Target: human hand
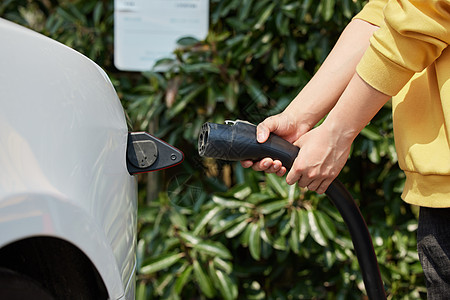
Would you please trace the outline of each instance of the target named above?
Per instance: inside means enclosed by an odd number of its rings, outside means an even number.
[[[298,122],[296,117],[291,115],[288,111],[283,112],[283,113],[269,117],[257,126],[257,142],[264,143],[272,132],[284,139],[292,143],[298,140],[299,137],[310,129],[310,126],[305,123],[307,122]],[[265,158],[257,162],[247,160],[240,162],[245,169],[251,167],[256,171],[263,171],[267,173],[275,173],[279,176],[283,176],[286,172],[286,169],[279,160],[274,160],[270,158]]]
[[[320,194],[325,192],[330,184],[337,176],[346,163],[351,148],[351,144],[354,138],[352,134],[348,135],[336,132],[325,126],[321,125],[302,135],[293,143],[300,148],[299,153],[292,166],[286,178],[286,182],[291,185],[297,183],[301,187],[305,187]],[[256,171],[263,171],[267,173],[275,173],[279,176],[283,176],[287,171],[280,161],[269,158],[265,158],[258,162],[246,161],[241,162],[242,166],[247,168],[251,167]]]
[[[299,138],[294,144],[300,148],[299,154],[295,160],[291,169],[286,178],[286,182],[291,185],[297,182],[300,187],[306,187],[310,190],[315,191],[320,194],[325,192],[334,179],[336,178],[346,163],[354,136],[336,132],[323,125],[313,129]]]

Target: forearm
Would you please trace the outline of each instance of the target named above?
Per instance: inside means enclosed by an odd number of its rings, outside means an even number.
[[[310,129],[331,110],[334,106],[355,72],[356,66],[369,45],[369,39],[378,27],[364,21],[357,19],[349,23],[341,35],[338,41],[318,71],[291,103],[285,111],[307,122]]]
[[[389,100],[390,96],[384,94],[378,91],[369,85],[364,81],[355,73],[336,104],[322,124],[300,137],[296,144],[300,149],[299,154],[286,178],[287,183],[292,184],[298,182],[301,187],[306,187],[319,193],[324,193],[329,185],[339,173],[345,164],[347,160],[353,140],[384,104]]]
[[[344,140],[337,142],[351,143],[354,139],[376,114],[391,97],[378,91],[365,82],[356,72],[350,82],[332,110],[331,111],[322,125],[329,130]]]
[[[268,118],[257,126],[258,142],[264,142],[272,132],[297,145],[302,149],[294,165],[286,179],[289,184],[299,181],[300,186],[307,186],[311,189],[323,192],[334,177],[329,174],[329,166],[333,164],[336,175],[347,159],[351,143],[356,136],[379,109],[389,98],[368,86],[356,73],[356,66],[370,44],[369,39],[378,27],[356,18],[347,26],[333,49],[319,70],[286,109],[283,113]],[[285,175],[286,169],[281,166],[281,162],[267,158],[257,163],[249,161],[243,162],[244,167],[252,166],[255,170],[276,173],[280,176]],[[328,112],[328,117],[322,125],[312,129]],[[301,182],[299,180],[304,171],[308,172]],[[315,174],[320,174],[319,179],[314,179]],[[312,179],[313,185],[309,186]]]

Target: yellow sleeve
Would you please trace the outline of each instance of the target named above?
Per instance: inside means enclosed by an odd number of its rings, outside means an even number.
[[[380,27],[384,22],[383,8],[387,4],[388,0],[370,0],[363,8],[353,19],[360,19],[377,26]]]
[[[399,0],[395,1],[389,0],[383,9],[384,22],[370,40],[371,44],[358,65],[357,72],[369,85],[382,92],[389,95],[395,95],[409,80],[415,72],[420,72],[436,60],[449,43],[450,39],[450,1],[414,0],[416,1]]]

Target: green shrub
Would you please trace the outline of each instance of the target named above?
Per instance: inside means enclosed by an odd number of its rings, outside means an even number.
[[[173,299],[195,299],[199,297],[233,299],[360,299],[364,289],[361,274],[347,229],[339,213],[327,198],[286,184],[284,180],[272,175],[264,175],[236,166],[238,183],[226,192],[215,193],[211,198],[204,188],[191,186],[184,190],[164,192],[148,206],[140,210],[140,234],[138,257],[139,268],[138,285],[138,299],[168,298]],[[421,281],[421,270],[415,250],[414,230],[416,223],[410,220],[404,224],[389,226],[385,222],[384,208],[380,205],[371,211],[373,215],[378,214],[370,228],[372,234],[384,281],[389,294],[396,299],[418,299],[424,290]]]
[[[159,194],[146,194],[145,184],[155,183],[140,175],[137,299],[202,299],[206,298],[243,299],[360,299],[364,289],[359,269],[345,225],[335,208],[325,197],[286,185],[283,179],[242,169],[239,165],[200,159],[197,154],[196,141],[200,127],[206,121],[221,123],[227,119],[243,119],[258,123],[269,115],[281,112],[317,70],[351,17],[361,9],[364,1],[356,0],[257,0],[210,0],[210,31],[204,42],[187,37],[180,39],[175,58],[162,60],[158,63],[167,67],[167,72],[119,72],[113,65],[113,1],[72,0],[5,0],[0,5],[0,16],[34,29],[72,47],[91,58],[106,70],[116,88],[135,130],[147,130],[183,150],[187,158],[181,166],[159,173]],[[424,295],[423,278],[415,247],[416,212],[400,199],[405,175],[398,169],[392,131],[391,108],[387,104],[355,141],[350,158],[340,177],[357,201],[369,226],[389,299],[417,299]]]

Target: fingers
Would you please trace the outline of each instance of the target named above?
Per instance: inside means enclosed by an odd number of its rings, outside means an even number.
[[[265,158],[258,162],[255,162],[252,168],[256,171],[265,171],[271,168],[273,168],[274,164],[274,161],[270,158]]]
[[[253,162],[249,160],[247,160],[239,162],[241,163],[242,167],[247,168],[249,168],[253,166]]]
[[[273,160],[270,158],[265,158],[260,161],[256,162],[249,161],[249,160],[245,161],[241,161],[241,165],[245,168],[253,167],[252,168],[253,170],[258,171],[263,171],[267,173],[274,173],[279,176],[284,176],[287,170],[286,169],[279,160]]]
[[[260,143],[264,143],[268,138],[270,134],[270,130],[262,123],[260,123],[257,127],[257,141]]]
[[[296,183],[301,187],[306,188],[311,191],[314,191],[320,194],[324,194],[334,179],[334,177],[328,177],[324,175],[320,176],[314,176],[302,175],[301,169],[293,169],[287,174],[286,181],[290,186]],[[275,173],[276,175],[281,177],[285,175],[287,170],[280,161],[276,160],[275,161],[270,158],[266,158],[260,161],[255,162],[247,160],[248,161],[241,161],[241,165],[245,168],[250,168],[251,166],[253,170],[258,171],[263,171],[267,173]]]
[[[245,168],[249,168],[251,167],[255,170],[260,171],[264,171],[268,173],[272,173],[283,174],[279,176],[282,176],[286,173],[286,169],[281,166],[281,162],[273,161],[268,159],[257,162],[249,161],[250,160],[241,161],[241,165]],[[277,117],[270,117],[261,122],[257,127],[257,140],[260,144],[266,142],[269,137],[271,132],[278,126]]]
[[[306,188],[311,191],[314,191],[320,194],[324,194],[334,179],[327,178],[323,179],[314,177],[302,176],[300,172],[294,170],[289,172],[286,178],[286,182],[290,185],[297,183],[301,187]],[[284,176],[287,170],[278,160],[272,161],[269,157],[258,162],[246,161],[241,161],[241,164],[244,168],[248,168],[252,167],[256,171],[263,171],[267,173],[275,173],[276,175],[281,177]]]
[[[279,126],[279,118],[276,116],[272,116],[267,118],[257,126],[257,141],[260,143],[264,143],[268,138],[271,132],[275,132]]]
[[[292,179],[297,177],[288,178],[287,176],[286,180],[289,185],[292,185],[296,183],[301,187],[303,188],[307,188],[308,190],[317,192],[317,193],[321,194],[325,193],[329,186],[332,182],[334,179],[333,177],[332,179],[328,178],[324,179],[312,178],[306,176],[302,176],[298,177],[297,175],[298,180]],[[289,177],[289,172],[288,175]]]
[[[315,191],[316,193],[321,194],[325,193],[329,186],[332,182],[332,179],[328,179],[328,178],[324,180],[317,179],[319,180],[314,180],[309,183],[305,185],[299,183],[299,186],[304,187],[311,191]]]
[[[320,194],[322,194],[326,192],[329,186],[330,186],[334,179],[329,179],[325,180],[320,184],[315,191]]]
[[[278,160],[273,160],[270,158],[265,158],[260,161],[253,164],[252,168],[256,171],[263,171],[267,173],[275,173],[280,176],[283,176],[286,172],[286,168],[282,166],[282,163]]]
[[[286,182],[290,185],[297,183],[299,187],[306,188],[311,191],[314,191],[320,194],[325,193],[329,186],[337,175],[335,176],[333,172],[316,172],[309,170],[309,172],[301,162],[301,157],[299,161],[295,160],[292,168],[286,177]]]

